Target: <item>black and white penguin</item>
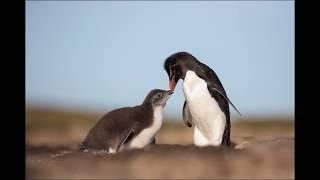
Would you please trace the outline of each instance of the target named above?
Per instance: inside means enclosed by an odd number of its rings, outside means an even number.
[[[107,153],[115,153],[125,149],[142,148],[150,144],[155,143],[155,136],[162,125],[163,120],[162,116],[164,107],[167,101],[173,92],[158,89],[154,89],[147,95],[142,104],[134,107],[126,107],[114,110],[103,116],[89,132],[81,146],[81,151],[96,150],[103,150]]]
[[[164,67],[169,77],[169,85],[171,90],[174,91],[177,82],[181,79],[183,80],[183,89],[185,100],[183,107],[183,120],[188,127],[192,127],[194,124],[194,143],[198,146],[230,146],[230,121],[229,102],[237,112],[241,115],[237,109],[228,98],[226,93],[218,77],[214,71],[206,65],[202,63],[189,53],[185,52],[178,52],[168,57],[164,63]]]

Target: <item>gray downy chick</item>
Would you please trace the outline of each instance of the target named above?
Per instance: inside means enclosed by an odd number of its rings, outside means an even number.
[[[167,91],[158,89],[154,89],[148,93],[142,104],[134,107],[126,107],[114,110],[108,113],[101,118],[89,132],[81,146],[80,150],[84,151],[93,150],[102,150],[106,153],[116,153],[125,149],[142,148],[150,144],[155,143],[155,136],[162,125],[163,119],[163,110],[167,101],[174,91]]]

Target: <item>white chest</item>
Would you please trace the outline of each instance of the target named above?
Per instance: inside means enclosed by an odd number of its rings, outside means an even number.
[[[195,125],[199,130],[203,136],[206,140],[207,144],[211,144],[216,145],[221,143],[224,130],[225,126],[226,119],[224,114],[220,108],[218,104],[214,98],[212,98],[210,93],[208,90],[206,82],[195,74],[193,71],[187,71],[183,84],[183,89],[186,100],[189,106],[190,112]],[[196,143],[198,136],[194,138]],[[205,140],[198,140],[202,142]]]
[[[154,109],[153,122],[151,126],[141,131],[129,144],[129,148],[142,148],[150,143],[152,138],[153,138],[161,127],[162,126],[163,118],[163,107],[159,106]]]

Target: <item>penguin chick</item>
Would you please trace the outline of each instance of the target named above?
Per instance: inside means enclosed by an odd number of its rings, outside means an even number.
[[[174,91],[165,91],[167,90],[154,89],[148,93],[142,104],[134,107],[126,107],[114,110],[108,113],[101,118],[89,132],[81,146],[80,150],[84,151],[93,150],[104,150],[107,154],[116,153],[125,149],[142,148],[150,144],[154,144],[155,140],[154,138],[161,126],[164,118],[162,116],[164,107],[167,101]]]

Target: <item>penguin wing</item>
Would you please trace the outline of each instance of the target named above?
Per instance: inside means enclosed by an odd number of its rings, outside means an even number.
[[[116,146],[116,152],[118,152],[118,151],[123,144],[128,140],[128,138],[134,134],[136,129],[136,126],[134,126],[130,128],[125,131],[121,134],[119,142]]]
[[[224,98],[226,102],[230,103],[233,108],[238,112],[241,117],[242,114],[240,112],[233,104],[229,99],[226,94],[225,91],[220,88],[217,85],[210,82],[208,84],[208,89],[211,95],[213,96],[213,92],[216,92]]]
[[[200,76],[201,78],[205,80],[208,85],[208,89],[211,95],[212,96],[213,96],[213,92],[217,92],[218,94],[222,96],[225,101],[231,104],[231,105],[239,114],[241,117],[241,114],[239,110],[238,110],[228,98],[224,89],[221,82],[220,81],[217,75],[211,68],[206,65],[202,63],[201,64],[203,68],[202,73]]]
[[[185,100],[183,107],[183,119],[186,126],[191,127],[192,127],[192,123],[193,123],[192,119],[192,115],[191,115],[189,107],[186,101]]]

